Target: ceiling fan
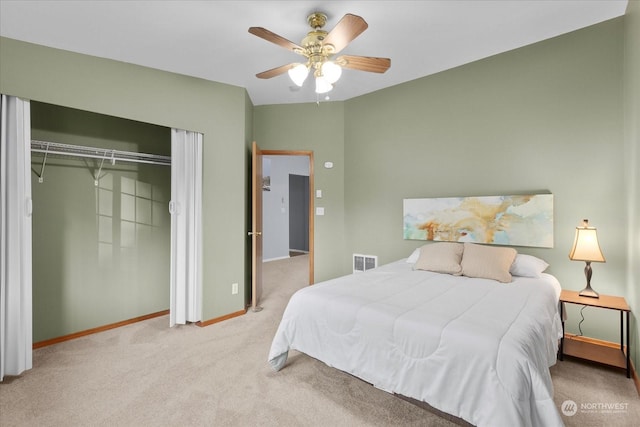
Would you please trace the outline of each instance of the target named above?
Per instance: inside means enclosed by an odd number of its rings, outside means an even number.
[[[347,13],[330,32],[322,30],[328,17],[322,12],[314,12],[307,17],[307,21],[312,29],[299,45],[292,42],[262,27],[250,27],[248,31],[252,34],[285,48],[306,58],[306,63],[290,63],[256,74],[257,78],[266,79],[278,76],[286,72],[297,86],[302,86],[311,69],[315,78],[315,91],[319,94],[329,92],[340,77],[343,68],[379,73],[384,73],[390,66],[390,58],[385,58],[345,55],[332,59],[332,58],[369,27],[362,17]]]

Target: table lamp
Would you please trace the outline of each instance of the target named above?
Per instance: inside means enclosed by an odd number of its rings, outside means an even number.
[[[591,262],[606,262],[599,246],[597,235],[597,231],[595,227],[589,227],[587,219],[584,219],[582,226],[576,227],[575,239],[569,257],[571,260],[580,261],[585,261],[586,265],[584,270],[586,278],[586,286],[583,290],[579,292],[580,296],[599,298],[599,294],[591,288],[590,282],[592,275]]]

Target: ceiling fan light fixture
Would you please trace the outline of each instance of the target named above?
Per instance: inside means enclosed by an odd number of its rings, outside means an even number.
[[[291,79],[296,86],[302,87],[309,73],[309,68],[305,64],[299,63],[294,66],[288,70],[288,74]]]
[[[333,61],[327,61],[322,64],[321,71],[322,69],[322,74],[327,81],[332,84],[338,81],[341,76],[342,71],[342,67]]]
[[[333,85],[323,76],[319,76],[317,77],[316,78],[316,83],[315,92],[319,94],[327,93],[333,89]]]

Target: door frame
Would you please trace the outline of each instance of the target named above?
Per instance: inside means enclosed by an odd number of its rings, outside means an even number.
[[[315,283],[314,266],[314,201],[315,197],[314,182],[314,152],[310,150],[261,150],[261,154],[264,156],[307,156],[309,160],[309,234],[308,238],[309,244],[309,285]]]

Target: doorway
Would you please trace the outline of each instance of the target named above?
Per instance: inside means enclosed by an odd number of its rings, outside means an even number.
[[[273,150],[262,150],[263,159],[269,160],[263,163],[263,181],[268,188],[263,188],[263,241],[265,245],[263,252],[265,262],[290,257],[289,249],[305,250],[308,255],[308,284],[314,284],[314,219],[313,212],[314,201],[312,196],[314,186],[313,151]],[[295,175],[302,178],[292,178],[302,182],[302,189],[299,181],[296,185],[302,196],[294,195],[293,207],[295,217],[292,224],[290,219],[292,214],[292,202],[289,187],[289,175]],[[302,247],[295,243],[293,247],[290,241],[292,225],[296,230],[296,239],[302,241]],[[278,183],[277,179],[284,184],[278,193]],[[301,207],[301,203],[306,203],[306,207]]]
[[[309,175],[299,175],[289,173],[289,256],[297,256],[309,253],[309,249]]]

